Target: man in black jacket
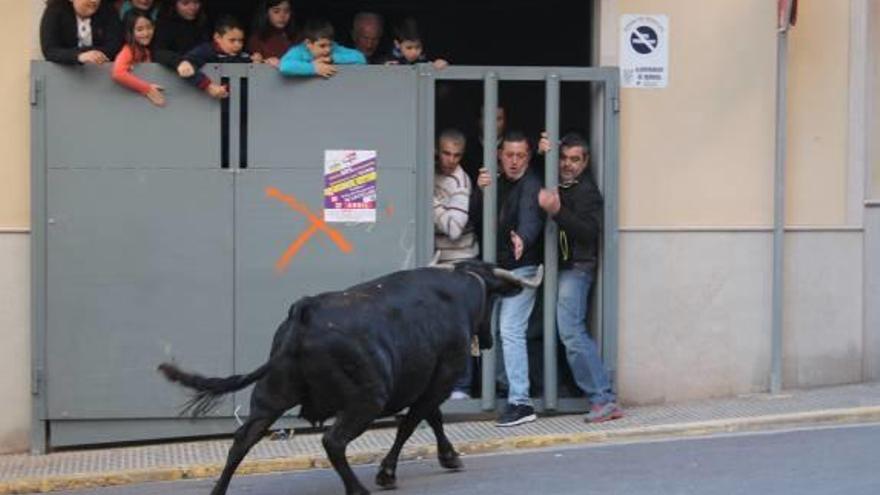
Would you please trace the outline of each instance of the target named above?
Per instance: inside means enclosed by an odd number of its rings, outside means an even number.
[[[591,338],[587,327],[588,299],[598,260],[598,247],[603,215],[603,199],[589,171],[589,148],[584,139],[576,134],[568,134],[560,141],[559,186],[557,190],[541,189],[538,200],[540,206],[559,227],[559,267],[557,305],[557,326],[573,376],[578,386],[587,394],[591,407],[584,419],[588,422],[601,422],[620,418],[623,414],[611,389],[610,380],[601,360],[595,343]],[[538,146],[545,151],[549,149],[550,143],[545,137]]]
[[[532,155],[528,140],[522,132],[510,131],[503,136],[498,153],[498,159],[501,171],[498,180],[497,265],[522,277],[532,277],[537,271],[542,255],[544,215],[537,202],[541,186],[540,179],[534,174],[527,172]],[[501,301],[498,321],[505,370],[509,387],[506,407],[496,422],[496,426],[513,426],[536,420],[536,416],[530,398],[526,333],[530,316],[535,302],[536,290],[527,288],[519,294]],[[485,188],[492,180],[484,170],[478,180],[478,185]]]

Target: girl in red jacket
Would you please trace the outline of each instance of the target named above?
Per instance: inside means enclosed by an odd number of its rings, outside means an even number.
[[[154,32],[154,25],[148,13],[137,9],[133,9],[126,13],[124,20],[124,29],[125,43],[115,60],[112,75],[113,79],[118,83],[142,94],[152,103],[157,106],[164,106],[165,100],[162,86],[150,83],[139,78],[131,72],[135,64],[152,62],[149,46],[152,41]]]

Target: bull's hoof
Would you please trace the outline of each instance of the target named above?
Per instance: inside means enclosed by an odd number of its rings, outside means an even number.
[[[394,472],[385,468],[380,468],[376,476],[375,483],[380,487],[387,490],[396,488],[396,476]]]
[[[442,467],[451,470],[460,470],[464,467],[459,455],[453,451],[451,454],[443,455],[438,455],[439,462]]]

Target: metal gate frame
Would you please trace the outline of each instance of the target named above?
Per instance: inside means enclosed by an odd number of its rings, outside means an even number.
[[[597,295],[602,349],[612,376],[617,367],[618,289],[618,173],[619,93],[618,71],[613,68],[472,67],[454,66],[437,72],[429,64],[411,68],[417,73],[416,149],[420,150],[416,166],[415,193],[417,198],[430,199],[433,190],[435,106],[435,85],[437,80],[460,80],[483,81],[485,102],[484,135],[494,139],[494,125],[499,81],[544,81],[547,89],[546,128],[552,140],[558,141],[559,95],[561,81],[592,82],[593,107],[601,116],[601,131],[593,140],[594,167],[599,185],[605,196],[604,231]],[[33,62],[31,69],[31,191],[32,225],[31,252],[32,382],[31,449],[33,453],[44,453],[49,447],[49,427],[46,376],[48,256],[47,126],[45,62]],[[555,291],[545,291],[544,337],[545,397],[536,401],[538,408],[545,411],[584,411],[585,399],[558,399],[557,394],[555,316]],[[242,80],[254,69],[235,65],[211,67],[214,77],[225,77],[230,86],[227,151],[229,173],[235,174],[242,159],[238,146],[242,137],[240,115],[243,96]],[[157,422],[133,418],[113,421],[84,422],[84,436],[99,441],[118,441],[133,420],[144,426],[143,437],[174,436],[168,428],[170,419]],[[448,401],[443,411],[473,413],[494,409],[498,404],[494,397],[494,349],[484,353],[483,398],[466,401]],[[433,251],[432,209],[426,200],[416,202],[415,224],[414,261],[417,266],[426,265]],[[548,246],[545,262],[547,286],[555,286],[557,271],[554,224],[549,223],[544,236]],[[494,242],[495,192],[493,187],[487,191],[485,222],[487,246]],[[228,430],[228,417],[199,419],[200,431],[216,434]],[[558,151],[552,150],[547,157],[547,185],[557,184]],[[495,171],[496,151],[490,146],[485,150],[484,161]],[[193,435],[192,422],[181,420]],[[495,255],[487,252],[487,262]]]
[[[592,167],[604,199],[603,235],[600,248],[600,272],[596,282],[599,327],[596,331],[606,366],[611,372],[612,384],[616,383],[618,337],[619,249],[618,211],[619,181],[619,69],[612,67],[590,68],[555,67],[451,66],[436,72],[430,64],[419,65],[420,118],[418,138],[421,151],[419,170],[432,170],[435,158],[435,90],[437,81],[482,81],[484,86],[483,119],[484,142],[496,142],[495,126],[499,82],[545,81],[545,128],[552,143],[559,142],[560,86],[562,82],[583,82],[596,84],[598,92],[592,87],[594,112],[600,113],[601,130],[592,133]],[[557,286],[558,267],[556,225],[548,221],[545,227],[545,260],[543,332],[544,354],[544,397],[534,401],[537,410],[547,412],[583,412],[586,408],[586,400],[581,398],[559,398],[556,326],[556,291],[545,288]],[[504,400],[495,398],[496,345],[482,353],[482,395],[480,399],[449,401],[442,407],[445,412],[474,412],[478,407],[485,411],[491,411],[503,405]],[[496,241],[496,188],[494,184],[484,191],[483,245],[492,247]],[[545,187],[555,187],[558,183],[558,147],[554,147],[547,155],[545,161]],[[497,160],[495,147],[485,146],[483,162],[493,177],[497,172]],[[429,198],[433,187],[433,177],[423,178],[417,187],[417,197]],[[425,234],[419,241],[418,249],[427,257],[433,249],[433,234]],[[433,225],[432,211],[422,211],[422,225]],[[495,250],[484,249],[484,261],[495,262]]]

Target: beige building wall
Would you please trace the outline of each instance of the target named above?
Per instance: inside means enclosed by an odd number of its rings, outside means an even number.
[[[0,61],[0,135],[0,147],[3,151],[3,163],[0,167],[0,302],[0,342],[0,395],[5,403],[4,411],[0,418],[0,453],[26,450],[28,446],[31,408],[30,398],[29,263],[29,124],[29,63],[32,48],[37,37],[34,28],[34,8],[43,2],[6,0],[4,4],[4,14],[0,19],[0,31],[5,34],[4,54]]]
[[[874,200],[880,200],[880,33],[875,29],[869,29],[869,67],[868,65],[870,95],[869,102],[869,161],[869,184],[868,197]],[[875,27],[880,26],[880,0],[870,0],[869,11],[869,26]]]
[[[620,0],[616,2],[618,14],[666,14],[669,18],[669,83],[665,89],[623,89],[621,99],[621,228],[658,227],[768,226],[772,223],[772,185],[774,158],[775,52],[775,2],[763,0],[706,1],[676,0]],[[620,32],[619,15],[603,28]]]
[[[621,227],[766,227],[772,225],[775,151],[776,57],[775,2],[760,0],[697,2],[685,0],[620,0],[615,3],[618,14],[664,14],[670,17],[669,84],[664,90],[623,89],[621,123]],[[786,209],[788,225],[843,225],[846,219],[850,9],[848,1],[800,0],[798,26],[791,32],[789,59],[788,152]],[[619,31],[619,17],[611,28]]]
[[[788,225],[827,226],[846,224],[848,154],[850,5],[850,1],[800,0],[797,25],[790,33],[789,50],[787,178],[786,216]]]

